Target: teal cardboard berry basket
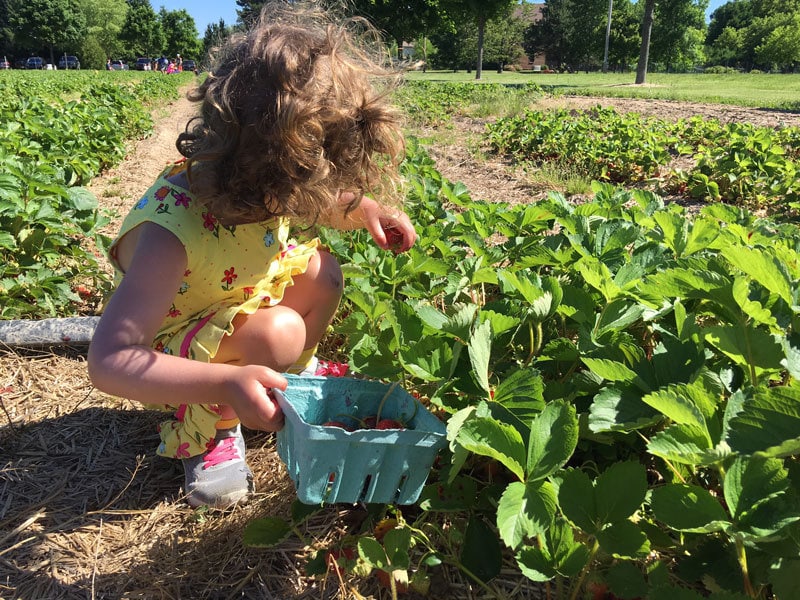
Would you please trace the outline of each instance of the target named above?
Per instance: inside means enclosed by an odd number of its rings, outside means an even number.
[[[446,443],[445,425],[402,388],[379,382],[340,377],[300,377],[288,375],[289,384],[286,391],[273,390],[285,416],[285,426],[277,435],[277,451],[295,485],[299,500],[307,504],[355,503],[359,502],[409,504],[417,500],[438,452]],[[358,420],[376,414],[385,395],[380,418],[396,419],[407,424],[407,429],[374,430],[368,429],[349,431],[338,427],[322,426],[327,421],[335,420],[358,427]]]

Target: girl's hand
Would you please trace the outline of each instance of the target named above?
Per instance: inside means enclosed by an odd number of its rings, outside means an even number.
[[[270,368],[256,365],[249,365],[237,368],[237,374],[230,382],[230,391],[226,402],[234,411],[244,426],[251,429],[276,432],[283,428],[284,416],[270,390],[274,387],[284,391],[288,385],[285,378]]]
[[[383,207],[368,197],[364,197],[359,206],[363,215],[364,227],[368,230],[376,244],[384,250],[392,250],[395,254],[407,251],[412,247],[418,237],[409,218],[404,212]]]

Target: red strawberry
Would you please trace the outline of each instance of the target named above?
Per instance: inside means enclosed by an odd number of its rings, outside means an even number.
[[[323,422],[322,426],[327,427],[335,427],[343,429],[347,431],[353,431],[353,428],[345,424],[340,421],[328,421],[324,423]]]
[[[396,254],[400,253],[402,250],[404,242],[404,237],[401,231],[395,227],[391,226],[384,227],[384,233],[386,237],[388,249],[392,250]]]
[[[379,430],[398,429],[405,429],[405,425],[399,421],[392,419],[382,419],[376,424],[375,429]]]
[[[377,415],[371,415],[364,418],[362,422],[362,427],[365,429],[375,429],[377,424]]]

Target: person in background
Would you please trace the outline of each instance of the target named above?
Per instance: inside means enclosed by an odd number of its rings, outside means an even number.
[[[108,253],[117,273],[117,286],[100,319],[88,355],[88,371],[97,389],[173,413],[160,427],[159,455],[183,460],[185,493],[191,506],[230,507],[253,491],[252,474],[246,462],[243,427],[274,432],[283,427],[283,416],[270,391],[287,388],[283,372],[315,373],[316,349],[335,314],[344,288],[340,265],[316,238],[295,242],[290,236],[291,225],[305,230],[316,224],[347,230],[365,228],[380,248],[406,252],[416,241],[415,229],[402,208],[399,167],[405,153],[400,120],[388,97],[398,75],[383,64],[385,54],[378,35],[363,19],[335,19],[315,3],[270,1],[251,30],[233,34],[219,50],[207,76],[190,98],[200,103],[200,113],[178,137],[177,147],[186,160],[168,167],[128,213]]]

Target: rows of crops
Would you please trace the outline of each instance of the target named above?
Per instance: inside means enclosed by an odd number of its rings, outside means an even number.
[[[185,77],[162,77],[146,74],[123,78],[117,73],[86,72],[77,73],[0,72],[0,242],[0,318],[62,316],[74,313],[84,304],[78,290],[90,289],[96,298],[108,287],[108,279],[103,273],[99,255],[107,241],[99,232],[109,220],[98,209],[96,199],[82,186],[105,169],[119,162],[124,157],[127,141],[144,135],[153,127],[150,112],[155,102],[177,97],[179,84],[187,82]]]
[[[394,591],[408,585],[423,591],[441,565],[457,568],[490,593],[501,569],[511,567],[519,577],[549,584],[552,598],[574,598],[608,589],[618,598],[741,600],[745,598],[798,598],[800,539],[800,358],[800,231],[781,219],[754,216],[747,207],[756,198],[770,208],[795,202],[787,184],[761,184],[747,200],[730,191],[732,204],[711,201],[694,217],[650,191],[614,187],[609,180],[632,182],[660,176],[671,155],[687,152],[710,169],[719,168],[725,147],[739,148],[731,157],[765,165],[760,174],[789,170],[796,152],[796,133],[688,121],[680,127],[597,110],[581,116],[535,112],[501,121],[489,133],[499,149],[537,160],[570,159],[599,165],[592,199],[577,206],[557,193],[534,205],[473,202],[466,187],[446,181],[422,148],[411,140],[405,168],[409,211],[421,237],[412,251],[397,256],[377,249],[365,233],[323,232],[324,241],[342,261],[347,279],[346,298],[336,332],[355,372],[404,384],[447,421],[449,446],[434,470],[417,507],[373,507],[373,514],[390,518],[383,530],[345,538],[332,548],[320,548],[307,567],[309,573],[326,571],[333,560],[345,576],[362,576],[376,570],[395,578]],[[103,126],[105,112],[136,92],[97,81],[64,102],[42,92],[44,111],[100,100],[60,134],[37,132],[37,120],[3,117],[0,126],[28,138],[2,150],[0,248],[6,253],[0,295],[22,285],[37,253],[47,259],[37,268],[55,271],[67,301],[51,306],[54,314],[67,312],[74,278],[95,276],[96,261],[74,241],[95,235],[100,218],[90,198],[74,186],[92,175],[78,172],[69,160],[85,147],[91,165],[91,145],[71,131]],[[404,90],[406,106],[432,117],[439,95],[449,95],[443,112],[473,102],[490,88],[460,93],[418,85]],[[273,544],[300,527],[307,508],[292,523],[256,522],[247,534],[250,544]],[[67,216],[74,221],[57,253],[46,246]],[[532,89],[497,91],[505,103],[516,94],[539,93]],[[686,179],[687,190],[696,185],[699,170]]]

